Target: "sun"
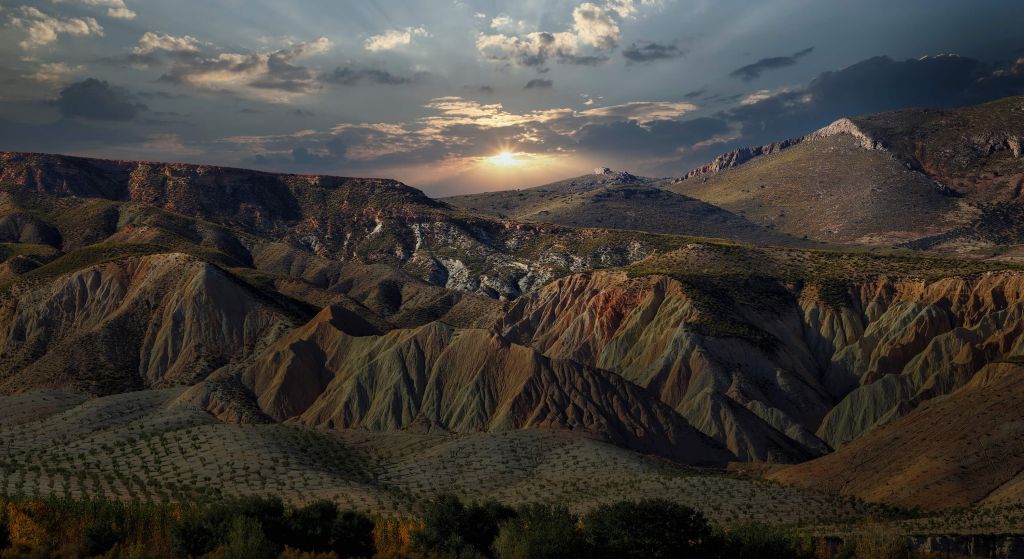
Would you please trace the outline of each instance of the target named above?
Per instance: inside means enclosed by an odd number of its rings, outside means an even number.
[[[523,162],[517,157],[521,154],[514,153],[506,150],[504,150],[488,158],[489,162],[497,166],[507,167],[520,165]]]

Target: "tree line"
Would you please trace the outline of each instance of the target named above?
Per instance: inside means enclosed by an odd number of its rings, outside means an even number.
[[[751,524],[724,529],[713,527],[698,510],[666,500],[625,501],[601,505],[582,516],[561,505],[528,504],[514,508],[495,502],[468,503],[448,494],[431,500],[416,517],[386,517],[339,509],[333,502],[319,501],[292,507],[273,497],[247,497],[202,504],[156,504],[95,500],[77,501],[58,499],[0,499],[0,558],[81,558],[328,559],[373,558],[390,559],[737,559],[909,559],[915,556],[901,537],[875,541],[859,540],[838,545],[762,525]]]

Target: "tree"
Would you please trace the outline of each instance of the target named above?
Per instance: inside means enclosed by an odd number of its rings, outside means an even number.
[[[506,506],[493,502],[466,506],[455,495],[441,495],[427,505],[423,519],[423,526],[413,534],[413,546],[422,551],[442,554],[455,557],[491,556],[491,547],[498,532],[500,523],[514,516],[515,512]]]
[[[332,501],[320,500],[294,510],[287,516],[288,534],[286,544],[294,548],[308,551],[323,552],[331,551],[332,530],[338,515],[338,508]]]
[[[809,546],[801,546],[799,540],[792,534],[770,527],[758,524],[746,524],[734,528],[717,536],[714,546],[715,550],[715,556],[723,559],[737,557],[742,557],[746,559],[813,559],[814,555],[810,551]]]
[[[579,529],[579,518],[563,506],[553,506],[538,504],[530,504],[517,509],[517,518],[508,520],[502,524],[494,545],[494,550],[498,559],[560,559],[566,557],[585,557],[588,552],[586,543]]]
[[[704,516],[694,509],[662,499],[656,499],[637,502],[620,502],[599,507],[587,515],[584,521],[584,535],[596,559],[632,559],[705,558],[711,534],[710,528]]]
[[[375,525],[373,521],[367,516],[354,511],[343,511],[336,519],[333,526],[331,536],[333,549],[341,559],[353,558],[372,557],[375,551],[374,537],[373,533]]]
[[[221,557],[225,559],[274,559],[278,554],[274,544],[266,537],[258,520],[247,516],[235,516],[231,523]]]

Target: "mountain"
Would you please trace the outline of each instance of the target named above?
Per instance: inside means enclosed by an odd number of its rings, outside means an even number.
[[[1018,225],[1022,209],[1021,188],[1024,166],[1020,150],[1021,131],[1024,127],[1024,97],[1011,97],[979,106],[944,110],[914,109],[842,119],[805,137],[727,153],[670,184],[667,189],[723,208],[758,224],[787,234],[829,242],[907,246],[915,248],[988,256],[993,252],[1013,254],[1024,240]]]
[[[744,218],[714,205],[664,189],[660,180],[639,177],[626,173],[602,169],[592,175],[586,175],[528,189],[492,192],[459,196],[443,199],[454,206],[526,222],[549,223],[573,226],[632,230],[666,234],[718,238],[756,243],[799,244],[797,240],[756,225]]]

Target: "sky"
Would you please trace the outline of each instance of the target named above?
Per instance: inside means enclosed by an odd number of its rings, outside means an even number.
[[[61,153],[107,158],[205,163],[276,171],[395,178],[437,196],[533,186],[606,167],[657,177],[680,175],[725,151],[806,134],[840,117],[910,107],[962,106],[1024,92],[1024,3],[1001,0],[861,0],[853,3],[812,0],[221,0],[0,0],[0,150]]]

